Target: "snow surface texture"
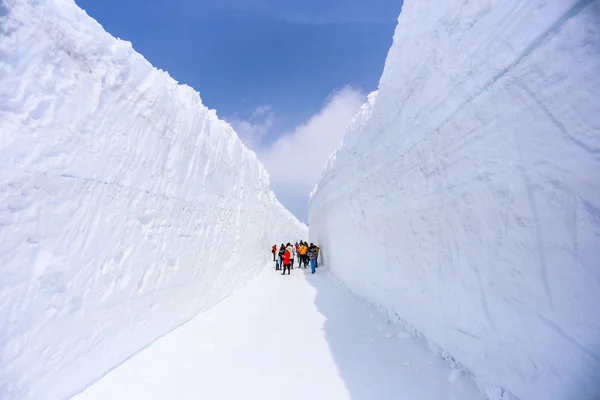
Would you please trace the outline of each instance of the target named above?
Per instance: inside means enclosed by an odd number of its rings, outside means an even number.
[[[2,10],[0,44],[0,399],[60,399],[74,394],[133,353],[214,304],[261,271],[274,239],[306,238],[306,228],[281,206],[269,189],[269,176],[254,154],[243,146],[231,127],[202,105],[199,95],[188,87],[179,85],[164,72],[155,69],[127,43],[110,36],[70,0],[26,1],[8,0]]]
[[[284,277],[270,267],[243,288],[188,323],[160,339],[96,382],[73,400],[271,400],[484,400],[482,395],[471,378],[457,369],[452,370],[446,362],[430,352],[423,342],[415,338],[400,325],[390,323],[386,316],[363,302],[328,276],[321,266],[313,276],[308,269],[294,269]]]
[[[310,240],[320,244],[325,262],[354,292],[398,315],[472,371],[489,398],[552,399],[600,399],[600,120],[600,1],[482,0],[412,0],[405,3],[379,87],[353,121],[340,148],[327,163],[309,206]]]

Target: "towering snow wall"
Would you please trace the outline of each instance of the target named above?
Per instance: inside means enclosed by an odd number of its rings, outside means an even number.
[[[199,95],[188,87],[179,85],[165,73],[155,69],[128,44],[112,37],[70,0],[25,1],[7,0],[1,10],[0,49],[0,399],[63,399],[78,391],[137,350],[212,305],[258,273],[269,259],[271,242],[306,237],[306,229],[276,199],[269,188],[269,177],[253,153],[244,147],[233,130],[202,105]]]
[[[355,118],[340,148],[330,159],[309,205],[310,239],[322,245],[324,261],[351,290],[405,320],[474,373],[478,381],[501,387],[520,400],[599,399],[600,391],[600,1],[552,0],[406,0],[378,89]]]

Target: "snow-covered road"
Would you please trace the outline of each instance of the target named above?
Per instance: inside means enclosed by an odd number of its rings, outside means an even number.
[[[188,323],[157,341],[115,369],[74,399],[78,400],[159,399],[378,399],[468,400],[484,398],[469,377],[451,369],[447,362],[432,353],[423,342],[404,332],[399,325],[388,323],[387,318],[359,300],[338,284],[321,267],[315,276],[294,268],[291,275],[283,277],[268,267],[244,288]]]

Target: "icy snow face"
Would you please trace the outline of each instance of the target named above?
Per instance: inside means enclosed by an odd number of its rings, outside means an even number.
[[[344,138],[344,143],[330,161],[311,200],[309,212],[310,240],[322,245],[324,261],[353,291],[399,315],[471,370],[480,381],[499,386],[521,399],[597,399],[600,394],[600,147],[600,1],[484,0],[414,0],[405,2],[377,95],[358,115]]]
[[[269,188],[269,177],[253,153],[244,147],[231,128],[203,106],[197,93],[188,87],[178,85],[166,73],[156,70],[127,44],[109,35],[70,0],[6,1],[7,12],[1,20],[0,55],[0,399],[61,399],[73,394],[148,343],[211,306],[258,273],[270,257],[271,241],[305,237],[306,228],[279,204]]]

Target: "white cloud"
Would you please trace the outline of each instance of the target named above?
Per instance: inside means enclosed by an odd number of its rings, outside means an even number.
[[[322,168],[331,154],[339,145],[352,118],[366,100],[365,94],[355,88],[347,87],[331,94],[320,111],[313,115],[303,124],[291,131],[282,133],[274,142],[268,143],[264,140],[266,134],[272,129],[275,117],[271,107],[267,105],[256,107],[248,121],[235,117],[227,119],[247,146],[256,152],[262,162],[268,170],[271,177],[272,188],[282,203],[300,219],[306,221],[307,217],[308,199],[310,192],[319,179]]]
[[[271,112],[271,106],[269,105],[264,105],[256,108],[252,114],[251,118],[256,118],[264,116]]]
[[[267,148],[260,148],[257,153],[270,172],[272,183],[285,183],[292,182],[308,194],[320,176],[320,172],[325,162],[334,150],[338,147],[351,120],[365,100],[365,95],[361,92],[351,88],[345,88],[340,91],[332,94],[322,110],[313,116],[304,124],[296,128],[293,132],[285,133]]]
[[[270,175],[274,191],[278,194],[286,206],[300,218],[306,220],[308,197],[310,192],[319,178],[322,167],[331,154],[339,145],[352,118],[367,98],[363,93],[355,89],[348,87],[332,94],[322,109],[304,124],[298,127],[293,131],[282,135],[273,143],[267,147],[261,147],[256,150],[259,157],[268,170]]]
[[[264,105],[256,108],[253,112],[249,120],[244,120],[237,117],[226,118],[227,122],[230,123],[244,144],[248,147],[256,151],[260,146],[264,137],[272,126],[274,122],[274,115],[269,105]]]

